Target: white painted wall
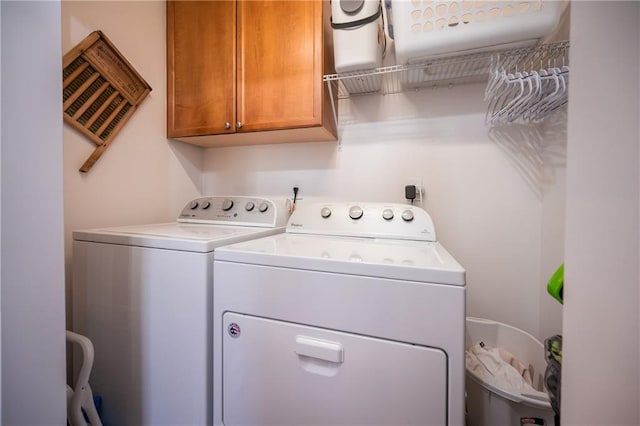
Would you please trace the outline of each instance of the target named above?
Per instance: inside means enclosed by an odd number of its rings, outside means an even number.
[[[575,2],[572,9],[571,92],[569,111],[567,183],[566,253],[562,396],[562,424],[566,426],[605,425],[640,425],[639,403],[640,399],[639,338],[639,239],[639,159],[640,134],[638,126],[640,82],[640,2]]]
[[[561,114],[545,128],[533,126],[516,127],[505,135],[489,134],[484,122],[483,85],[468,85],[411,93],[382,96],[369,96],[340,101],[341,143],[314,143],[210,149],[206,151],[203,192],[214,194],[267,194],[291,196],[293,186],[300,186],[303,202],[316,198],[328,198],[350,200],[404,202],[404,186],[412,177],[421,180],[426,188],[426,199],[423,204],[433,217],[439,239],[467,269],[467,314],[502,321],[523,329],[542,339],[561,331],[561,306],[546,294],[546,281],[563,260],[564,167],[566,132],[566,117]]]
[[[2,253],[1,242],[0,245],[0,366],[2,365],[2,325],[1,321],[2,313],[1,307],[2,281],[2,271],[1,267],[2,263]],[[2,183],[1,179],[2,173],[2,132],[0,131],[0,188]],[[0,419],[2,419],[2,368],[0,367]],[[2,99],[2,55],[0,55],[0,99]],[[0,242],[2,237],[2,198],[0,195]],[[2,24],[2,9],[0,6],[0,46],[2,46],[2,33],[1,28]],[[0,129],[2,128],[2,102],[0,102]]]
[[[1,69],[2,105],[1,202],[2,238],[1,242],[2,390],[2,425],[63,425],[66,419],[64,328],[64,283],[63,242],[61,86],[60,1],[34,2],[4,2],[0,3],[1,17]]]
[[[70,270],[72,231],[76,229],[131,224],[173,221],[186,202],[200,195],[201,189],[202,149],[166,139],[166,102],[165,1],[62,1],[62,49],[64,54],[95,30],[101,30],[114,44],[152,88],[151,92],[114,140],[111,145],[88,173],[80,173],[78,169],[95,149],[94,144],[68,124],[64,125],[65,258],[68,272]],[[71,301],[69,272],[67,276],[67,304]],[[71,309],[67,313],[67,320],[70,325]]]

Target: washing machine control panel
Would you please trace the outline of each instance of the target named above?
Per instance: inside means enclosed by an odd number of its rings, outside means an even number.
[[[437,241],[433,223],[428,213],[424,210],[416,206],[403,204],[385,203],[316,203],[301,205],[297,208],[289,220],[287,227],[287,232],[308,234],[398,239],[429,241]]]
[[[221,224],[266,227],[277,227],[285,225],[289,215],[284,202],[265,198],[240,196],[211,196],[198,198],[191,201],[185,206],[177,219],[177,222]]]

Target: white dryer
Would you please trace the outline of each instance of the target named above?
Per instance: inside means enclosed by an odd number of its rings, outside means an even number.
[[[214,253],[214,425],[297,425],[383,425],[462,426],[464,422],[464,370],[465,270],[437,241],[432,221],[427,212],[414,206],[378,203],[319,203],[299,206],[289,220],[286,233],[222,247]]]
[[[218,246],[283,232],[288,216],[284,204],[272,200],[253,197],[201,197],[185,205],[176,222],[169,223],[74,231],[73,236],[73,327],[75,331],[90,338],[95,347],[95,359],[90,381],[94,394],[103,396],[103,423],[110,425],[204,425],[212,423],[212,322],[213,252]]]

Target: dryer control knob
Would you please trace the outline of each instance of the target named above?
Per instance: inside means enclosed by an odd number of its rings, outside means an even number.
[[[199,203],[196,201],[192,201],[190,204],[190,209],[194,210],[195,209],[198,207]]]
[[[414,219],[414,215],[412,211],[410,210],[404,210],[401,215],[403,220],[407,222],[409,222],[413,220]]]
[[[207,209],[211,206],[211,203],[209,201],[205,201],[202,205],[202,209],[206,210]]]
[[[232,200],[230,199],[225,199],[222,204],[222,210],[225,211],[230,211],[234,204]]]
[[[332,213],[330,208],[326,207],[323,207],[320,213],[322,218],[326,218],[325,219],[330,217]]]
[[[263,213],[267,211],[269,207],[268,203],[264,202],[259,205],[259,211]]]
[[[356,220],[360,219],[363,215],[363,211],[361,207],[357,206],[354,206],[349,209],[349,217],[354,220]]]
[[[254,209],[255,205],[253,202],[250,201],[246,203],[245,208],[246,211],[252,211]]]
[[[388,221],[394,218],[394,214],[392,209],[385,209],[382,213],[383,220],[384,219]]]

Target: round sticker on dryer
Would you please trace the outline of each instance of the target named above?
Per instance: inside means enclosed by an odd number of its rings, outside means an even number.
[[[236,323],[232,323],[228,325],[228,334],[233,338],[237,338],[240,336],[241,332],[240,326]]]

